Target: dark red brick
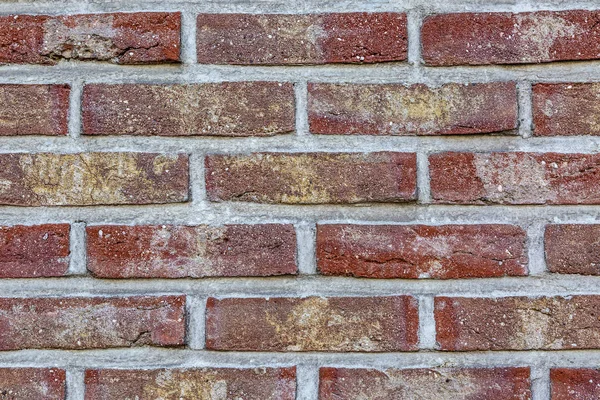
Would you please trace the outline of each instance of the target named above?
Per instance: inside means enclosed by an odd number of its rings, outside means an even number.
[[[64,400],[66,395],[66,389],[65,384],[66,378],[66,374],[64,370],[55,368],[0,368],[0,398],[8,400]]]
[[[545,232],[545,251],[547,267],[549,271],[557,273],[592,275],[600,275],[600,225],[590,224],[561,224],[559,225],[547,225]]]
[[[208,298],[206,324],[206,348],[213,350],[268,351],[318,351],[359,352],[412,351],[417,349],[418,337],[418,307],[416,299],[410,296],[396,296],[394,297],[340,297],[326,298],[320,297],[298,298],[231,298],[219,300],[214,298]]]
[[[477,134],[510,131],[517,127],[517,94],[514,82],[499,82],[486,84],[471,84],[467,85],[452,83],[435,88],[421,84],[410,86],[398,84],[328,84],[324,83],[308,84],[309,97],[308,101],[310,132],[317,134],[419,135],[450,134]]]
[[[333,13],[327,14],[293,15],[271,14],[200,14],[197,19],[197,55],[199,63],[212,64],[269,64],[274,65],[303,64],[350,63],[371,63],[407,60],[407,42],[406,15],[395,13]]]
[[[427,17],[424,21],[421,34],[423,59],[427,65],[448,65],[515,64],[578,60],[592,60],[600,58],[600,12],[584,10],[555,11],[545,11],[522,13],[467,13],[443,14]]]
[[[580,368],[575,368],[571,369],[565,368],[554,368],[550,370],[551,388],[551,400],[595,400],[600,398],[600,371],[596,369]]]
[[[406,226],[394,225],[317,225],[317,263],[320,273],[326,275],[345,275],[374,278],[423,278],[446,279],[527,275],[526,232],[519,227],[508,225],[455,225],[435,226],[413,225]]]

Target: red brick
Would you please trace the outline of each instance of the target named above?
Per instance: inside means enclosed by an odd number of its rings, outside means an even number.
[[[56,64],[59,60],[83,60],[106,61],[119,64],[143,64],[179,61],[180,35],[181,18],[180,13],[114,13],[112,14],[93,14],[64,16],[24,15],[10,15],[0,17],[0,63]]]
[[[85,85],[83,96],[82,105],[83,133],[87,135],[141,135],[180,136],[200,135],[213,136],[270,136],[294,131],[295,118],[293,85],[289,83],[267,82],[229,82],[188,85],[102,84]]]
[[[4,84],[0,86],[0,102],[3,106],[0,110],[0,136],[43,135],[66,135],[68,128],[69,95],[71,88],[67,85],[37,85]]]
[[[600,11],[571,10],[557,12],[545,11],[515,14],[509,13],[463,13],[435,15],[425,19],[422,28],[422,53],[425,63],[429,65],[450,65],[515,64],[578,60],[592,60],[600,58]]]
[[[79,298],[0,298],[0,350],[43,349],[83,349],[125,347],[149,345],[154,346],[179,346],[184,344],[185,332],[185,296],[163,296],[156,297],[103,298],[99,297]]]
[[[69,242],[70,224],[47,224],[34,226],[0,226],[0,278],[52,277],[65,275],[69,265]]]
[[[537,84],[533,86],[533,108],[534,136],[562,136],[585,135],[600,135],[600,108],[598,104],[600,100],[600,83],[567,83],[563,84]]]
[[[431,155],[429,159],[431,183],[431,194],[434,202],[453,204],[600,204],[600,193],[597,188],[600,183],[600,171],[597,167],[600,162],[600,154],[526,153],[520,152],[508,153],[460,153],[450,152]]]
[[[551,400],[595,400],[600,398],[600,371],[596,369],[579,368],[581,369],[555,368],[550,370],[551,388]]]
[[[0,368],[0,395],[2,399],[13,400],[64,400],[66,395],[66,389],[65,384],[66,378],[66,374],[64,370],[54,368],[50,369],[34,368]]]
[[[393,369],[380,370],[372,369],[329,368],[320,368],[319,400],[391,399],[398,400],[451,400],[464,399],[527,400],[531,399],[530,384],[530,373],[529,368],[522,367],[514,368],[471,368]]]
[[[169,278],[227,276],[264,276],[293,274],[297,273],[296,260],[296,236],[292,225],[265,224],[267,225],[228,225],[220,227],[202,226],[127,226],[110,225],[87,227],[87,258],[88,268],[95,276],[105,278]]]
[[[211,64],[269,64],[273,65],[300,64],[351,63],[371,63],[407,60],[407,42],[406,15],[395,13],[334,13],[326,14],[292,15],[270,14],[200,14],[197,19],[197,54],[199,63]]]
[[[15,154],[0,154],[0,205],[32,206],[105,205],[167,203],[183,202],[188,200],[188,155],[179,155],[144,153],[95,153],[63,154],[41,153],[33,154],[17,153]]]
[[[534,350],[595,349],[600,348],[600,321],[597,314],[600,303],[600,296],[573,296],[571,297],[543,297],[539,298],[517,297],[491,298],[459,298],[439,297],[435,298],[435,317],[437,329],[437,341],[442,350],[456,351],[491,350]]]
[[[214,201],[250,201],[262,203],[306,204],[372,203],[379,202],[404,202],[416,199],[416,157],[414,153],[377,152],[379,153],[256,153],[248,155],[209,155],[206,159],[206,184],[209,200]]]
[[[85,400],[142,399],[221,399],[232,400],[236,399],[253,400],[295,400],[296,374],[295,366],[285,368],[258,368],[250,369],[216,368],[188,369],[134,370],[87,370],[85,376],[86,393]]]
[[[422,84],[407,86],[400,84],[308,84],[309,97],[308,101],[310,132],[317,134],[419,135],[450,134],[476,134],[509,131],[517,128],[517,94],[514,82],[499,82],[486,84],[471,84],[467,85],[452,83],[436,88],[429,87]]]
[[[317,263],[320,273],[326,275],[345,275],[374,278],[425,278],[446,279],[527,275],[526,232],[519,227],[508,225],[455,225],[435,226],[413,225],[408,226],[390,225],[318,225],[317,230]]]
[[[326,298],[320,297],[298,298],[231,298],[219,300],[214,298],[208,298],[206,324],[206,348],[213,350],[268,351],[316,351],[363,352],[408,351],[416,350],[418,341],[418,306],[415,298],[408,296],[389,297],[348,297]]]
[[[550,225],[546,226],[544,239],[545,245],[546,264],[549,271],[557,273],[592,275],[600,275],[600,225],[590,224],[562,224],[558,225]]]

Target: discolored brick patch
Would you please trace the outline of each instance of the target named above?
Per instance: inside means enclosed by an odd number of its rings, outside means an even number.
[[[12,400],[29,400],[33,399],[48,400],[64,400],[66,395],[66,374],[64,370],[56,368],[0,368],[0,395],[3,399]]]

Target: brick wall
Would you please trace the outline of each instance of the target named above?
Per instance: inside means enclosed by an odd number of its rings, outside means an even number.
[[[285,400],[410,399],[588,400],[600,397],[600,114],[600,4],[593,1],[460,0],[456,1],[192,1],[8,0],[0,6],[0,399],[281,399]]]

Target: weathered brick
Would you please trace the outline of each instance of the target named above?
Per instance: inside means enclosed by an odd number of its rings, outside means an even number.
[[[267,82],[229,82],[187,85],[103,84],[86,85],[83,94],[82,107],[83,133],[87,135],[146,135],[179,136],[199,135],[214,136],[270,136],[294,131],[295,118],[293,85],[289,83]]]
[[[87,370],[85,374],[86,400],[141,399],[212,399],[233,400],[237,399],[252,400],[295,400],[296,376],[295,366],[286,368],[265,368],[243,369],[221,368],[183,369],[140,370]]]
[[[488,350],[549,350],[572,349],[600,349],[600,321],[597,316],[598,308],[600,304],[600,296],[573,296],[571,297],[543,297],[539,298],[517,297],[491,298],[461,298],[439,297],[435,298],[435,316],[437,331],[437,341],[442,350],[457,351]]]
[[[249,201],[265,203],[305,204],[391,202],[400,202],[416,200],[416,157],[414,153],[377,152],[379,153],[256,153],[249,155],[210,155],[206,157],[206,184],[209,200],[214,201]]]
[[[565,83],[563,84],[537,84],[533,86],[533,111],[534,135],[543,136],[600,135],[600,93],[600,83]]]
[[[0,102],[3,106],[0,110],[0,136],[43,135],[66,135],[68,128],[69,95],[71,88],[67,85],[41,85],[1,84],[0,89]]]
[[[550,370],[551,388],[551,400],[594,400],[600,398],[600,370],[585,368],[575,368],[571,369],[565,368],[554,368]]]
[[[52,277],[65,275],[69,265],[69,242],[70,224],[47,224],[46,225],[26,226],[19,225],[15,226],[0,226],[0,278]]]
[[[99,297],[81,298],[0,298],[0,350],[41,349],[49,348],[64,349],[81,349],[127,347],[148,345],[155,346],[179,346],[184,344],[185,332],[185,296],[163,296],[155,297],[104,298]]]
[[[317,225],[317,266],[322,275],[347,275],[374,278],[427,278],[446,279],[527,275],[526,232],[519,227],[508,225],[455,225],[435,226],[413,225],[408,226],[390,225]]]
[[[224,276],[263,276],[293,274],[297,273],[296,258],[296,236],[292,225],[265,224],[261,225],[191,226],[125,226],[111,225],[87,227],[87,268],[96,276],[104,278],[151,278],[155,277],[170,278]]]
[[[56,64],[59,60],[84,60],[105,61],[121,64],[141,64],[179,61],[181,14],[177,13],[146,13],[89,14],[64,16],[24,15],[10,15],[0,17],[0,63]]]
[[[576,60],[591,60],[600,58],[600,11],[570,10],[555,12],[545,11],[513,14],[509,13],[463,13],[435,15],[424,19],[421,35],[423,60],[429,65],[447,65],[516,64]]]
[[[358,399],[431,400],[482,399],[507,400],[531,400],[530,383],[530,373],[529,368],[521,367],[511,368],[450,368],[420,369],[392,369],[380,370],[372,369],[320,368],[319,400],[354,400]]]
[[[214,298],[208,298],[206,324],[206,348],[213,350],[269,351],[341,351],[360,352],[411,351],[417,349],[418,335],[418,306],[415,298],[408,296],[389,297],[350,297],[324,298],[320,297],[298,298],[231,298],[219,300]]]
[[[31,154],[0,154],[0,205],[35,206],[100,205],[167,203],[182,202],[188,200],[188,159],[186,155],[177,155],[142,153],[96,153],[62,154],[41,153]]]
[[[66,374],[64,370],[55,368],[50,369],[34,368],[0,368],[0,395],[2,399],[13,400],[64,400],[66,395],[66,389],[65,384],[66,378]]]
[[[214,64],[315,64],[338,63],[371,63],[407,60],[407,40],[406,15],[397,13],[334,13],[326,14],[292,15],[270,14],[200,14],[197,19],[197,55],[199,63]]]
[[[544,239],[546,262],[548,270],[552,272],[570,274],[600,275],[600,225],[592,224],[558,224],[546,226]]]
[[[448,134],[476,134],[509,131],[517,127],[517,94],[514,82],[499,82],[484,84],[471,84],[467,85],[452,83],[435,88],[421,84],[410,86],[399,84],[328,84],[324,83],[308,84],[309,97],[308,101],[310,132],[317,134],[419,135]]]
[[[474,153],[463,153],[450,152],[431,155],[429,160],[431,183],[431,194],[434,202],[439,203],[472,204],[600,204],[600,193],[597,188],[600,183],[600,171],[597,167],[600,162],[600,155],[596,154],[526,153],[522,152]]]

